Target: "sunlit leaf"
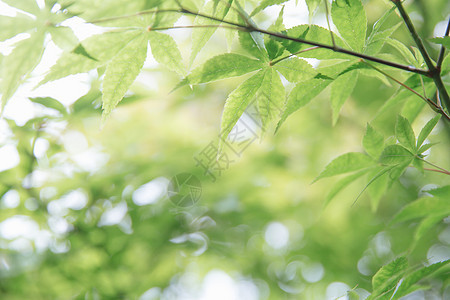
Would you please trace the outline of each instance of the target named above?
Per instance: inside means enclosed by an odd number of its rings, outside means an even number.
[[[450,207],[447,200],[439,197],[426,197],[417,200],[403,207],[401,211],[396,214],[392,221],[392,223],[404,222],[413,219],[420,218],[433,215],[434,214],[440,214],[445,213],[450,214]]]
[[[252,33],[240,31],[238,34],[239,36],[239,40],[240,44],[242,47],[244,49],[250,54],[255,57],[263,61],[268,61],[269,57],[267,52],[264,46],[263,38],[261,34],[257,32],[250,32]]]
[[[367,124],[366,132],[363,139],[362,143],[365,150],[369,155],[376,159],[379,157],[382,152],[384,148],[384,137],[369,124]]]
[[[53,98],[49,97],[36,97],[34,98],[29,98],[32,102],[40,104],[45,106],[46,107],[53,109],[59,112],[63,115],[67,115],[67,111],[63,104],[57,100]]]
[[[281,4],[288,1],[289,0],[262,0],[259,5],[254,9],[250,15],[251,16],[253,16],[260,12],[266,8],[273,5],[280,4]]]
[[[103,95],[102,99],[103,107],[103,114],[104,118],[108,116],[112,110],[121,100],[139,73],[147,56],[147,47],[148,41],[146,36],[142,35],[133,40],[117,54],[112,61],[108,64],[103,82]]]
[[[367,25],[367,18],[362,4],[360,0],[336,0],[332,2],[331,13],[333,22],[336,26],[340,34],[353,50],[358,51],[362,51],[365,42]]]
[[[1,1],[11,6],[19,9],[29,13],[36,14],[40,12],[39,6],[37,4],[36,0],[3,0]]]
[[[370,167],[374,165],[374,161],[368,156],[362,153],[356,152],[351,152],[342,155],[336,158],[328,164],[325,168],[320,174],[314,181],[314,182],[320,179],[346,173],[355,171],[363,169]]]
[[[418,136],[417,141],[417,148],[421,147],[425,140],[429,135],[440,119],[440,115],[438,115],[433,118],[434,119],[429,120],[426,124],[421,130]]]
[[[443,37],[438,37],[430,39],[433,43],[442,45],[447,48],[450,48],[450,36],[447,36]]]
[[[232,92],[231,92],[226,101],[222,115],[221,124],[221,139],[223,140],[227,138],[232,129],[243,113],[252,100],[262,83],[264,78],[264,71],[260,71],[245,81],[240,85]]]
[[[380,163],[388,165],[395,165],[404,163],[409,162],[411,162],[414,157],[412,153],[405,148],[399,145],[390,145],[385,148],[381,154],[379,159]]]
[[[397,139],[400,143],[403,146],[407,149],[412,152],[414,152],[416,147],[415,135],[411,126],[408,120],[400,115],[397,118],[397,120],[395,128],[395,134]]]
[[[317,8],[322,1],[323,0],[306,0],[306,5],[307,3],[310,18],[311,18]]]
[[[377,272],[372,278],[372,282],[373,294],[370,296],[374,298],[377,296],[389,290],[396,285],[398,281],[399,281],[406,271],[408,267],[408,262],[406,257],[399,257],[381,268]]]
[[[150,32],[148,35],[149,40],[152,51],[152,54],[156,61],[162,64],[171,70],[176,72],[181,75],[185,75],[185,68],[184,68],[180,51],[178,49],[177,45],[171,36],[162,33],[156,32]]]
[[[379,167],[373,170],[368,173],[367,178],[370,183],[367,187],[367,191],[370,197],[372,211],[376,211],[378,207],[381,198],[385,193],[388,187],[389,179],[388,170],[384,168]]]
[[[282,115],[277,125],[276,132],[287,118],[287,117],[300,108],[307,104],[323,90],[327,85],[331,83],[331,80],[323,79],[311,79],[300,83],[293,89],[289,95]]]
[[[63,26],[59,26],[59,27],[52,28],[50,29],[50,33],[52,37],[52,41],[61,49],[66,51],[70,51],[74,49],[78,44],[79,43],[78,39],[71,28]]]
[[[354,70],[346,73],[338,77],[331,85],[331,96],[330,101],[331,99],[332,115],[332,120],[333,126],[337,122],[339,115],[341,109],[345,102],[352,93],[357,81],[358,77],[358,71]]]
[[[269,121],[275,117],[280,115],[285,101],[285,89],[277,72],[272,68],[268,68],[265,72],[263,80],[260,89],[258,90],[257,97],[258,109],[263,127],[263,130],[265,130]]]
[[[288,81],[296,83],[310,79],[317,75],[317,71],[307,62],[305,60],[299,59],[295,57],[290,57],[292,58],[285,59],[274,65],[274,68],[282,74]]]
[[[231,77],[241,76],[245,74],[262,68],[263,64],[261,61],[249,58],[250,57],[232,53],[228,53],[226,54],[219,55],[210,59],[201,66],[195,69],[176,86],[179,87],[189,84],[198,84],[210,82]]]
[[[27,39],[20,41],[11,53],[3,59],[1,70],[2,74],[1,88],[2,92],[2,107],[4,107],[8,99],[11,98],[19,86],[31,71],[36,67],[40,60],[44,49],[43,42],[44,42],[45,34],[39,31],[34,33]]]
[[[366,169],[347,176],[335,183],[331,188],[326,197],[325,201],[324,206],[328,205],[335,196],[342,190],[350,184],[358,179],[370,170]]]
[[[0,15],[0,42],[13,37],[20,33],[25,33],[34,28],[35,26],[35,21],[30,17],[22,13],[18,13],[15,17],[12,17]]]
[[[207,28],[206,27],[195,29],[192,34],[192,47],[190,60],[190,64],[192,64],[200,51],[205,45],[217,29],[218,28],[211,27]],[[228,13],[233,2],[233,0],[226,0],[224,1],[209,1],[206,5],[201,11],[202,14],[208,15],[212,15],[216,18],[220,19],[224,19]],[[218,25],[219,22],[198,16],[194,19],[194,26],[201,26]]]

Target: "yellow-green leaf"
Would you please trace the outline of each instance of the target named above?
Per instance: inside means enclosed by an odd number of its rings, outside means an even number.
[[[283,60],[278,63],[274,65],[274,68],[282,74],[288,81],[296,83],[310,79],[317,75],[317,72],[307,61],[294,57],[287,59]]]
[[[147,55],[147,47],[148,41],[146,36],[142,35],[133,40],[117,54],[107,66],[103,83],[103,95],[102,100],[103,106],[103,117],[108,116],[112,110],[121,100],[139,73],[143,65]]]
[[[150,32],[148,35],[153,56],[157,62],[162,64],[171,70],[176,72],[181,75],[185,75],[186,72],[182,60],[181,54],[178,48],[176,43],[171,36],[162,33],[156,32]]]
[[[340,76],[335,80],[333,82],[331,86],[331,105],[333,113],[332,114],[332,120],[333,126],[337,122],[341,108],[345,102],[352,93],[357,81],[358,77],[358,72],[359,71],[356,70],[347,72]]]
[[[328,164],[325,168],[320,174],[313,182],[317,181],[320,179],[337,175],[355,171],[368,168],[374,165],[374,161],[367,155],[362,153],[356,152],[351,152],[342,155],[336,158]]]
[[[367,25],[367,18],[362,4],[360,0],[334,0],[332,4],[331,13],[333,22],[336,26],[340,34],[352,49],[356,51],[362,51],[365,41]]]

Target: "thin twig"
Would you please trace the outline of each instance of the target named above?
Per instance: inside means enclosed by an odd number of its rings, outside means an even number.
[[[272,66],[284,60],[297,55],[302,53],[317,49],[321,48],[317,46],[309,48],[308,48],[291,54],[280,58],[272,61],[270,64]]]
[[[434,167],[435,168],[440,170],[442,174],[443,173],[449,175],[450,175],[450,171],[447,170],[432,163],[420,157],[415,156],[417,157],[415,158],[419,158],[422,161]]]
[[[413,66],[404,65],[367,55],[342,48],[303,39],[299,38],[291,37],[281,33],[273,32],[269,31],[249,25],[246,26],[238,23],[224,20],[200,13],[190,11],[186,9],[166,9],[162,10],[152,10],[139,12],[133,15],[129,15],[91,21],[93,24],[112,21],[120,19],[155,13],[175,13],[188,14],[201,17],[241,28],[239,30],[250,32],[257,32],[281,39],[293,41],[294,42],[306,44],[330,50],[336,52],[345,54],[361,58],[399,69],[431,77],[429,71],[413,67]]]
[[[440,70],[443,62],[444,58],[445,51],[446,49],[444,45],[442,45],[440,51],[439,56],[437,62],[437,66],[436,66],[438,70]],[[444,37],[447,36],[449,36],[450,30],[450,16],[449,19],[446,30]]]
[[[436,86],[439,91],[442,101],[446,109],[450,111],[450,98],[441,78],[439,69],[434,65],[424,46],[422,41],[417,32],[409,16],[404,8],[401,0],[391,0],[397,8],[405,23],[410,33],[423,57],[426,64],[429,70],[428,75],[429,77],[433,78]]]
[[[448,175],[450,175],[450,172],[437,169],[425,168],[424,169],[424,170],[436,172],[442,173]]]

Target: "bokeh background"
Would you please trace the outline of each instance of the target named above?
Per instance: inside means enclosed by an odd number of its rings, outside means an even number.
[[[240,156],[236,156],[214,181],[194,159],[211,143],[218,144],[221,111],[227,96],[244,78],[238,78],[170,92],[180,78],[155,63],[150,52],[143,71],[124,100],[103,125],[101,121],[101,95],[98,71],[73,76],[33,89],[62,51],[49,40],[41,63],[6,106],[0,127],[0,299],[6,299],[337,299],[346,299],[346,291],[353,288],[362,298],[371,291],[371,277],[384,264],[406,252],[414,237],[409,223],[390,225],[389,220],[406,204],[425,194],[427,189],[448,184],[448,177],[435,173],[421,174],[411,168],[383,197],[377,210],[373,210],[366,192],[352,205],[365,183],[362,179],[345,189],[328,206],[324,205],[329,188],[337,179],[327,179],[311,184],[327,162],[348,151],[362,151],[361,141],[368,121],[387,137],[392,136],[396,115],[402,111],[404,102],[379,115],[379,109],[398,87],[390,86],[373,77],[361,76],[352,97],[344,106],[339,122],[332,127],[328,88],[314,101],[291,116],[275,136],[271,127],[263,135],[253,123],[257,137]],[[428,233],[408,256],[412,264],[431,263],[450,258],[450,220],[446,219]],[[448,2],[435,0],[411,2],[408,8],[421,33],[429,37],[442,33],[449,10]],[[193,206],[181,207],[170,201],[167,192],[170,179],[180,173],[194,174],[201,181],[202,191],[200,199]],[[450,129],[440,122],[429,138],[430,142],[440,142],[429,152],[429,160],[449,168]],[[304,1],[291,1],[285,7],[285,26],[289,27],[308,22],[308,12]],[[197,64],[227,49],[225,31],[219,31],[200,54]],[[106,29],[85,24],[79,17],[66,20],[81,40]],[[389,8],[388,1],[364,1],[370,26]],[[171,31],[187,61],[190,47],[189,30]],[[413,126],[416,132],[435,114],[427,107],[422,107],[414,118]],[[51,97],[63,104],[63,109],[52,109],[31,101],[29,97]],[[255,21],[268,27],[278,14],[280,7],[266,9]],[[21,35],[0,44],[0,52],[7,56],[14,42],[27,37]],[[419,291],[407,299],[439,299],[439,294]],[[0,14],[15,15],[15,10],[0,1]],[[399,29],[394,36],[405,43],[410,43],[405,29]],[[312,20],[315,24],[326,25],[322,9]],[[441,280],[435,280],[436,291],[443,287]],[[443,294],[450,298],[450,290],[444,286]],[[178,23],[187,24],[192,20],[184,17]],[[405,102],[421,102],[412,96]],[[386,46],[385,52],[398,53]]]

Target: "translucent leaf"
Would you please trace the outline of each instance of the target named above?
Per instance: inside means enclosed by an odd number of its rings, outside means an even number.
[[[383,164],[390,165],[395,165],[404,163],[409,162],[414,158],[413,154],[402,146],[395,144],[397,145],[390,145],[386,147],[383,151],[380,156],[379,162]]]
[[[178,48],[176,43],[171,36],[162,33],[156,32],[150,32],[148,35],[149,40],[152,51],[152,54],[156,61],[162,64],[171,70],[176,72],[181,75],[185,75],[185,69],[182,60],[181,54]]]
[[[405,148],[414,153],[416,148],[415,145],[416,147],[415,135],[411,126],[408,120],[400,115],[398,115],[395,127],[395,133],[396,137],[400,144],[404,146]]]
[[[437,143],[428,143],[423,145],[422,145],[417,152],[419,154],[421,154],[429,149]]]
[[[388,38],[395,32],[402,23],[400,21],[397,25],[393,26],[390,28],[383,31],[379,31],[377,32],[372,31],[371,35],[369,37],[366,42],[366,45],[364,49],[364,53],[368,55],[375,55],[381,50],[385,43],[387,39]]]
[[[360,0],[335,0],[332,4],[331,13],[332,19],[340,34],[353,50],[358,51],[362,51],[365,42],[367,25],[367,18],[362,4]]]
[[[35,21],[30,17],[26,15],[21,13],[17,13],[16,17],[12,17],[0,15],[0,41],[3,41],[13,37],[20,33],[25,33],[36,26]]]
[[[373,292],[372,297],[377,296],[389,290],[394,287],[406,271],[408,267],[408,263],[406,257],[399,257],[381,268],[377,272],[372,279],[372,284]]]
[[[416,228],[414,235],[414,242],[416,243],[432,228],[439,222],[449,215],[446,213],[442,213],[441,215],[437,214],[430,216],[425,217]]]
[[[249,58],[250,57],[232,53],[225,54],[219,55],[210,59],[201,66],[195,69],[177,85],[177,88],[189,84],[198,84],[205,83],[227,78],[239,76],[262,68],[263,64],[261,61]]]
[[[417,148],[421,147],[425,140],[429,135],[440,119],[440,115],[438,115],[434,117],[434,118],[427,122],[427,123],[421,130],[418,137],[417,142]]]
[[[331,105],[333,113],[332,114],[332,122],[334,126],[338,119],[340,111],[342,107],[345,102],[350,96],[356,84],[358,77],[358,71],[353,71],[347,72],[340,76],[335,80],[333,82],[331,86]]]
[[[222,115],[221,124],[221,139],[224,140],[228,137],[228,135],[247,107],[253,98],[260,87],[264,78],[264,71],[260,71],[245,81],[240,85],[232,92],[231,92],[226,101]]]
[[[59,112],[63,115],[67,115],[67,111],[65,107],[62,103],[55,99],[50,97],[37,97],[35,98],[29,98],[32,102],[40,104],[45,106],[46,107],[53,109]]]
[[[284,53],[285,49],[279,40],[265,34],[264,39],[265,47],[269,56],[269,59],[272,60],[280,56]],[[268,29],[269,31],[280,32],[286,29],[285,28],[283,24],[284,5],[279,13],[279,15],[277,19],[274,24],[271,25]]]
[[[287,2],[289,0],[263,0],[252,12],[249,16],[253,16],[260,12],[266,8],[273,5],[280,4]]]
[[[450,260],[447,260],[440,262],[421,268],[406,276],[404,278],[400,285],[394,293],[394,299],[398,299],[416,290],[414,287],[415,284],[421,280],[432,275],[437,272],[449,263],[450,263]]]
[[[332,82],[331,80],[323,79],[311,79],[300,83],[293,89],[289,95],[282,115],[277,125],[276,130],[277,131],[287,118],[287,117],[300,108],[307,104]]]
[[[379,157],[383,150],[384,146],[384,139],[383,135],[378,132],[369,124],[367,124],[366,132],[363,139],[362,143],[365,150],[369,155],[376,159],[379,158]]]
[[[102,99],[103,107],[103,118],[107,117],[115,106],[120,102],[130,86],[138,75],[143,65],[147,55],[147,47],[148,41],[146,35],[142,35],[133,40],[117,54],[111,62],[107,66],[103,83],[103,95]]]
[[[2,93],[2,108],[4,107],[8,99],[13,96],[13,95],[19,86],[30,72],[36,67],[40,60],[43,52],[44,46],[43,46],[45,34],[39,31],[34,33],[27,39],[19,42],[11,53],[3,59],[1,71],[2,71],[2,79],[1,83]]]
[[[213,28],[199,28],[194,30],[192,34],[192,47],[190,61],[190,66],[193,62],[200,51],[205,45],[214,33],[217,28]],[[233,0],[227,0],[223,1],[209,1],[201,12],[206,15],[212,15],[216,18],[221,19],[225,18],[231,7]],[[218,25],[219,22],[201,17],[197,16],[194,21],[194,26]]]
[[[283,32],[285,34],[290,37],[298,38],[316,42],[331,45],[332,43],[330,31],[322,27],[315,25],[309,25],[305,24],[290,28]],[[320,48],[296,54],[299,56],[320,59],[335,59],[339,58],[344,59],[352,58],[350,56],[327,49]],[[315,47],[310,45],[287,40],[280,40],[287,50],[293,54],[310,48]],[[337,46],[344,47],[345,45],[340,36],[334,35],[335,42]]]
[[[282,74],[288,81],[296,83],[310,79],[317,75],[317,71],[307,62],[305,60],[299,59],[295,57],[290,57],[292,58],[285,59],[274,65],[274,68]]]
[[[93,21],[99,19],[132,14],[143,10],[152,8],[163,1],[161,0],[135,0],[131,1],[115,0],[78,0],[76,1],[68,1],[69,4],[67,8],[70,13],[78,15],[88,21]],[[112,24],[104,23],[100,23],[98,25],[105,26],[109,26]]]
[[[440,44],[447,48],[450,48],[450,36],[444,36],[446,37],[441,37],[431,38],[430,41],[436,44]]]
[[[263,127],[263,130],[265,130],[267,126],[268,122],[274,118],[274,116],[279,116],[282,110],[284,104],[285,98],[285,89],[277,72],[272,68],[268,68],[265,72],[263,80],[260,88],[257,94],[257,99],[258,109]]]
[[[449,199],[450,197],[450,185],[446,185],[448,186],[445,186],[429,190],[427,190],[427,192],[436,197],[440,197],[443,199]]]
[[[355,152],[351,152],[342,155],[336,158],[328,164],[325,168],[320,174],[314,181],[315,182],[322,178],[329,177],[359,170],[364,169],[370,167],[374,165],[374,161],[368,156],[362,153]]]
[[[370,171],[367,177],[369,179],[370,185],[367,186],[367,191],[370,197],[372,211],[376,211],[378,207],[381,198],[385,193],[388,187],[389,177],[385,168],[379,167]]]
[[[129,31],[125,32],[110,32],[103,34],[93,36],[83,41],[77,49],[84,49],[85,53],[65,52],[51,68],[49,72],[40,83],[41,84],[68,76],[73,74],[82,73],[101,66],[105,64],[109,61],[125,46],[132,40],[136,38],[141,33],[134,31]]]
[[[386,40],[389,45],[390,45],[399,51],[399,52],[403,57],[407,63],[417,66],[417,61],[412,53],[404,44],[397,40],[390,38]]]
[[[393,218],[392,223],[402,222],[418,218],[426,217],[434,215],[440,215],[444,213],[450,214],[450,206],[448,203],[448,199],[437,197],[424,197],[426,198],[421,198],[404,206]]]
[[[306,0],[306,2],[308,9],[310,18],[310,20],[313,15],[315,11],[319,5],[322,1],[323,0]]]
[[[326,197],[325,201],[324,206],[328,205],[335,196],[342,190],[350,184],[358,179],[370,170],[366,169],[347,176],[335,183],[331,188]]]
[[[61,49],[66,51],[70,51],[72,50],[78,45],[79,41],[78,39],[71,28],[62,26],[58,26],[60,27],[56,27],[50,28],[50,33],[52,37],[53,42]]]
[[[253,32],[249,33],[248,32],[238,31],[240,45],[250,54],[255,57],[263,61],[268,61],[269,56],[264,46],[263,38],[261,34],[257,32]]]
[[[32,14],[37,14],[41,11],[40,10],[37,4],[36,0],[3,0],[1,1],[11,6]]]

